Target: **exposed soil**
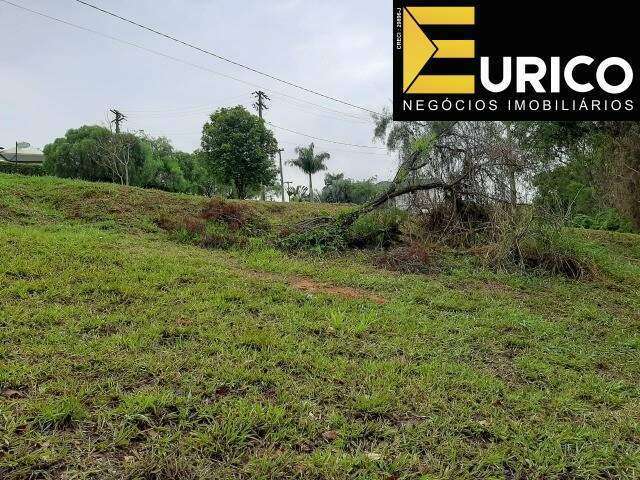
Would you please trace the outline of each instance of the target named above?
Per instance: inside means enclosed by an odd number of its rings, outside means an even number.
[[[290,285],[299,290],[311,293],[323,293],[337,295],[349,299],[366,299],[378,304],[382,305],[387,303],[386,299],[371,292],[362,289],[358,289],[350,287],[336,286],[316,282],[308,278],[295,277],[288,280]]]
[[[295,276],[285,277],[265,272],[243,270],[242,273],[255,278],[274,281],[279,280],[283,280],[295,289],[312,294],[329,294],[352,300],[368,300],[379,305],[383,305],[388,302],[385,298],[367,290],[351,287],[331,285],[330,284],[318,282],[310,278]]]

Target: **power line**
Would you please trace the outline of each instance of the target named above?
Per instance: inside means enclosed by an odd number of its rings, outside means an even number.
[[[377,150],[387,150],[386,148],[348,143],[324,138],[314,136],[309,134],[303,133],[296,131],[274,124],[270,122],[265,122],[269,125],[275,128],[299,135],[305,137],[316,140],[329,143],[346,146],[368,149]]]
[[[366,120],[353,117],[349,117],[332,114],[324,113],[319,113],[312,110],[299,105],[293,102],[285,102],[280,106],[285,106],[285,108],[291,108],[306,114],[311,115],[322,118],[324,118],[357,124],[363,125],[367,125],[371,126],[372,122],[372,119]]]
[[[181,59],[140,45],[132,42],[79,25],[14,3],[8,0],[0,0],[1,2],[49,20],[77,29],[129,46],[139,49],[152,54],[220,76],[241,83],[254,87],[261,88],[261,86],[223,73],[218,72],[207,67],[189,62]],[[269,123],[273,127],[312,139],[333,144],[375,150],[373,149],[386,150],[386,148],[354,144],[322,138],[299,132]],[[270,93],[299,102],[301,102],[351,117],[350,114],[336,110],[320,105],[280,92],[272,92]],[[193,135],[187,131],[183,133],[176,133],[171,135]],[[362,118],[353,116],[352,118]]]
[[[202,110],[206,110],[211,109],[214,103],[218,103],[219,104],[233,101],[239,99],[244,98],[248,95],[244,92],[243,94],[221,100],[215,100],[210,103],[192,106],[177,107],[173,108],[150,110],[143,110],[127,109],[128,113],[139,114],[164,114],[194,112]]]
[[[233,60],[201,47],[179,39],[169,34],[164,33],[158,30],[139,23],[135,21],[94,5],[83,0],[75,0],[76,2],[123,21],[180,44],[216,58],[223,61],[276,81],[309,93],[364,111],[374,114],[379,115],[379,113],[365,107],[359,106],[354,104],[303,86],[295,83],[261,71],[257,69]]]
[[[202,109],[198,111],[172,113],[160,114],[162,113],[145,114],[137,114],[129,115],[131,118],[146,119],[173,118],[200,118],[205,117],[211,114],[215,109],[215,107],[207,107],[206,109]]]
[[[364,120],[366,118],[356,114],[354,114],[335,109],[303,99],[289,95],[285,94],[281,92],[270,90],[271,94],[281,97],[293,105],[300,105],[300,103],[316,107],[326,111],[338,114],[342,116],[360,120]],[[380,116],[377,113],[376,116]]]
[[[1,2],[22,10],[58,23],[105,38],[124,45],[129,46],[166,59],[204,71],[220,77],[244,84],[253,88],[264,88],[263,86],[233,76],[225,73],[219,72],[208,67],[193,63],[135,43],[86,27],[17,4],[7,0],[0,0]],[[361,118],[348,113],[337,110],[297,97],[270,89],[268,89],[271,94],[275,95],[333,112],[354,118]]]
[[[349,150],[345,148],[343,149],[332,147],[334,146],[328,147],[325,148],[330,148],[332,153],[336,152],[349,154],[350,155],[363,155],[381,157],[390,157],[393,155],[391,152],[383,153],[375,152],[359,149],[351,149]],[[285,145],[292,146],[296,147],[301,145],[299,142],[278,139],[278,145]],[[318,140],[316,146],[324,148],[322,141]]]
[[[378,148],[381,152],[375,152],[358,150],[334,149],[331,151],[337,151],[343,153],[362,155],[370,155],[384,157],[388,157],[393,154],[386,149],[379,147],[368,146],[348,144],[332,140],[323,139],[316,137],[307,136],[307,135],[296,132],[295,133],[318,141],[318,142],[346,146],[363,149],[374,149]],[[198,137],[202,135],[202,133],[197,131],[179,132],[169,132],[155,133],[149,130],[145,130],[157,136],[174,137],[184,136],[191,137]],[[284,140],[278,140],[279,144],[295,146],[299,146],[299,142]],[[387,153],[381,153],[384,149]],[[290,130],[286,129],[286,131],[293,132]],[[276,127],[284,130],[282,127]]]

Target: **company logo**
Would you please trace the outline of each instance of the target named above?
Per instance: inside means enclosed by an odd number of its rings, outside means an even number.
[[[429,7],[423,6],[403,7],[403,83],[404,93],[419,94],[475,94],[475,74],[466,74],[446,73],[447,66],[454,66],[454,62],[460,65],[462,61],[475,58],[476,48],[474,39],[457,39],[441,38],[437,32],[443,32],[443,27],[455,35],[456,29],[450,27],[467,27],[475,25],[475,6],[448,7],[438,6]],[[429,31],[433,31],[434,40],[429,37]],[[452,67],[449,71],[456,71]],[[425,69],[430,61],[429,68]]]
[[[631,8],[620,2],[616,8],[606,9],[581,3],[579,10],[572,1],[537,0],[530,5],[492,0],[395,0],[394,11],[394,119],[399,120],[479,119],[524,120],[536,119],[571,120],[638,119],[639,94],[634,67],[640,64],[639,51],[626,39],[633,27]]]

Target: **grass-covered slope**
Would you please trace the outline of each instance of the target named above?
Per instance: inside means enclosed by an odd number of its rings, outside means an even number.
[[[204,199],[80,182],[0,175],[0,478],[104,478],[210,479],[214,478],[509,479],[638,478],[640,466],[640,236],[568,231],[597,264],[601,273],[592,281],[570,281],[562,278],[493,273],[473,266],[465,257],[456,260],[438,276],[397,275],[373,268],[362,253],[330,258],[295,258],[256,243],[245,249],[208,250],[180,243],[156,226],[158,217],[189,215],[203,206]],[[254,204],[272,223],[283,224],[319,212],[336,212],[331,206]]]

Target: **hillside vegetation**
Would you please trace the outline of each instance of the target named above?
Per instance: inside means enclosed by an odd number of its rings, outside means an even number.
[[[550,275],[497,272],[480,266],[469,255],[451,254],[435,274],[413,275],[396,273],[373,266],[372,252],[355,250],[327,255],[285,253],[258,238],[231,248],[203,248],[163,227],[200,213],[208,199],[104,184],[0,174],[0,478],[9,480],[30,478],[171,479],[482,479],[637,479],[640,469],[640,235],[566,230],[566,234],[598,268],[594,277],[579,281]],[[249,202],[277,236],[280,229],[311,216],[340,214],[346,207]]]

